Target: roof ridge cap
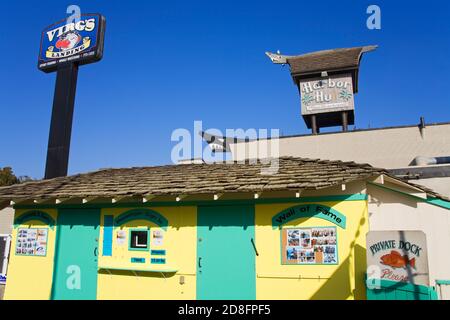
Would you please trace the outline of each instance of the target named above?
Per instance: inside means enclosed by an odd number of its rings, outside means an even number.
[[[317,51],[309,52],[294,56],[288,58],[288,60],[293,59],[305,57],[327,53],[331,53],[335,51],[341,51],[357,49],[361,49],[363,53],[366,52],[376,49],[379,46],[375,45],[367,45],[363,46],[345,47],[329,49],[325,49]]]

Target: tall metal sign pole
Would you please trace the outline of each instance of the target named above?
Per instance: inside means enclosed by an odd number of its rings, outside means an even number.
[[[103,55],[105,24],[105,18],[99,14],[82,14],[74,21],[69,23],[64,19],[48,27],[42,31],[38,68],[47,73],[57,71],[49,138],[45,174],[45,179],[49,179],[67,175],[74,106],[79,65],[100,61]]]

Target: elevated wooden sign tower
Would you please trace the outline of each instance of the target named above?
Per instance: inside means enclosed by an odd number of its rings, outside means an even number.
[[[363,53],[375,50],[378,46],[366,46],[360,47],[337,49],[321,51],[295,56],[286,56],[279,53],[266,53],[274,64],[289,64],[293,81],[297,85],[301,99],[301,113],[308,129],[311,129],[313,134],[319,133],[321,127],[342,126],[342,131],[348,131],[348,125],[354,125],[354,94],[358,92],[358,77],[360,61]]]

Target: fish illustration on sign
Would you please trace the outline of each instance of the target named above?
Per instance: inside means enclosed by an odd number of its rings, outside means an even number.
[[[393,268],[406,268],[407,265],[409,265],[414,268],[415,268],[415,258],[409,259],[407,255],[402,256],[398,251],[393,250],[388,254],[384,255],[379,259],[381,259],[380,263],[389,266]]]
[[[55,47],[61,50],[68,50],[73,48],[81,41],[82,37],[76,32],[68,32],[60,36],[58,40],[58,42],[57,40]]]
[[[38,68],[45,72],[52,72],[58,70],[58,65],[70,62],[75,62],[79,65],[91,63],[101,60],[103,54],[104,36],[106,21],[102,15],[93,13],[94,14],[82,14],[76,19],[72,21],[66,18],[59,21],[49,26],[42,31],[38,61]]]

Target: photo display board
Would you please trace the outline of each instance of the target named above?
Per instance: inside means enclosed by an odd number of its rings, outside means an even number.
[[[328,265],[333,265],[338,264],[337,243],[337,232],[336,227],[312,227],[310,228],[285,228],[281,230],[282,258],[282,264],[299,265],[323,264]]]
[[[19,228],[17,233],[16,250],[16,255],[33,256],[46,256],[47,250],[48,232],[48,228]]]

